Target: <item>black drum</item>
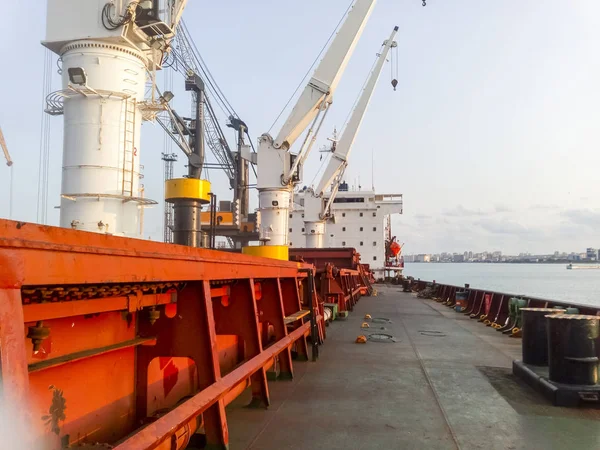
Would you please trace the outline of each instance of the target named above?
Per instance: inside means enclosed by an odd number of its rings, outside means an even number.
[[[551,381],[564,384],[583,385],[599,385],[600,333],[600,316],[565,314],[547,315],[548,329],[549,377]]]
[[[525,364],[540,366],[548,366],[548,346],[547,321],[546,316],[550,314],[561,314],[565,312],[565,309],[540,308],[529,308],[525,307],[520,309],[521,314],[522,338],[522,359]]]

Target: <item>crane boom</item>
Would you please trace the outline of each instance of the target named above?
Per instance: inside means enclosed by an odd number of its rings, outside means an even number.
[[[13,165],[13,162],[9,153],[7,145],[3,134],[1,128],[0,129],[0,145],[2,148],[6,161],[7,166],[9,166],[9,167]]]
[[[365,86],[362,94],[353,112],[341,137],[321,178],[321,180],[315,192],[320,197],[332,183],[336,177],[347,165],[351,150],[363,120],[376,85],[379,78],[389,50],[397,44],[393,40],[398,30],[397,25],[393,30],[388,40],[384,41],[383,48]]]
[[[348,164],[348,159],[361,124],[390,49],[397,46],[396,42],[393,40],[398,30],[396,25],[388,39],[384,41],[382,50],[378,54],[378,58],[365,85],[363,90],[339,141],[334,144],[333,151],[331,158],[322,176],[318,186],[314,191],[309,190],[304,200],[304,209],[306,244],[307,248],[321,248],[324,244],[323,240],[326,221],[329,217],[330,207],[337,194],[343,175]],[[330,185],[331,189],[327,203],[324,203],[323,195]]]
[[[178,26],[182,15],[188,0],[174,0],[171,4],[171,27],[174,31]]]
[[[290,148],[298,137],[318,113],[321,103],[332,96],[335,90],[375,5],[375,0],[358,0],[351,9],[346,20],[340,28],[335,38],[325,54],[281,129],[274,142],[274,148],[286,147]]]
[[[258,168],[257,185],[259,192],[260,240],[268,246],[282,246],[281,257],[286,259],[288,242],[288,218],[293,185],[301,180],[301,166],[314,142],[314,136],[310,139],[311,133],[316,136],[329,105],[334,92],[375,5],[376,0],[356,0],[345,20],[285,122],[275,140],[267,133],[262,135],[260,139],[257,160]],[[307,128],[310,123],[313,123],[298,154],[293,156],[289,150],[301,133]],[[256,255],[257,251],[248,250]]]

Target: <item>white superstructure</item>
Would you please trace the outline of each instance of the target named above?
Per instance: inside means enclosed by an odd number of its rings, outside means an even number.
[[[361,262],[370,265],[373,270],[382,274],[385,263],[385,218],[392,214],[402,214],[403,210],[402,194],[379,194],[373,191],[347,191],[347,185],[341,185],[336,197],[331,206],[332,219],[327,222],[324,247],[353,247],[361,254]],[[304,219],[304,209],[303,205],[306,192],[300,191],[294,197],[294,210],[289,212],[289,246],[305,248],[306,241]]]
[[[153,80],[186,2],[186,0],[164,2],[165,9],[159,13],[157,1],[114,1],[48,0],[46,39],[43,44],[59,56],[59,65],[62,78],[62,89],[48,96],[46,112],[53,115],[64,115],[63,173],[61,190],[60,225],[69,228],[128,236],[140,236],[140,212],[144,205],[157,203],[143,198],[140,169],[140,138],[142,119],[152,119],[161,106],[160,100],[155,98],[153,83],[150,90],[150,100],[145,98],[147,79]]]

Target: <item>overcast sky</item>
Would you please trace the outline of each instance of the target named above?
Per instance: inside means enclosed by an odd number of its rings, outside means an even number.
[[[374,154],[375,188],[382,193],[404,193],[405,211],[393,220],[394,233],[406,244],[405,253],[500,250],[506,253],[569,251],[583,251],[586,246],[600,247],[600,87],[600,3],[596,0],[428,0],[424,9],[420,0],[379,0],[340,85],[317,147],[323,144],[335,125],[341,127],[373,62],[377,50],[394,25],[398,25],[399,84],[396,92],[391,88],[389,64],[384,70],[353,151],[347,178],[350,183],[371,187],[371,161]],[[183,15],[202,55],[232,105],[249,126],[253,139],[267,131],[346,9],[350,0],[255,1],[223,0],[216,2],[191,0]],[[2,104],[0,122],[15,163],[13,219],[35,221],[44,51],[45,9],[29,7],[25,20],[5,20],[5,38],[0,45],[5,66],[0,73]],[[161,153],[164,140],[159,126],[147,123],[143,127],[141,153],[147,197],[160,200],[163,194]],[[57,225],[61,169],[62,117],[53,117],[48,222]],[[160,241],[162,235],[162,204],[146,212],[145,234]],[[8,168],[0,164],[0,216],[8,217]],[[183,79],[175,76],[176,105],[185,112],[191,102],[182,89]],[[310,184],[320,165],[318,152],[314,151],[304,171],[305,184]],[[229,197],[222,174],[211,174],[221,200]],[[6,18],[22,17],[22,5],[10,1],[3,12]],[[53,73],[53,89],[60,89],[58,74]],[[184,174],[183,164],[178,165],[176,175]]]

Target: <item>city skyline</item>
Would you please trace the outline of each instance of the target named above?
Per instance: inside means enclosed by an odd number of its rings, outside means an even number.
[[[477,252],[470,251],[456,252],[425,253],[413,254],[404,254],[404,262],[518,262],[535,262],[542,261],[546,262],[557,261],[600,261],[600,249],[592,247],[587,247],[584,252],[561,252],[557,250],[551,253],[544,253],[534,254],[527,252],[523,252],[516,254],[503,254],[500,250]]]

